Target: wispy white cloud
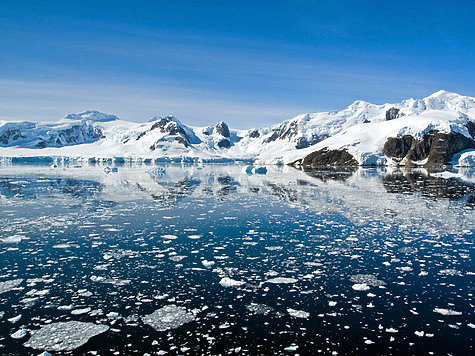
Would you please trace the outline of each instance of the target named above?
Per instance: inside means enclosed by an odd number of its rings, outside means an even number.
[[[118,115],[121,119],[140,122],[145,121],[152,116],[170,114],[176,115],[187,124],[194,125],[207,125],[220,120],[229,121],[235,128],[248,128],[269,125],[299,114],[302,108],[279,105],[262,105],[230,100],[216,99],[213,93],[169,87],[156,86],[152,88],[133,86],[106,85],[70,82],[52,82],[0,80],[0,120],[56,121],[67,113],[93,109]]]

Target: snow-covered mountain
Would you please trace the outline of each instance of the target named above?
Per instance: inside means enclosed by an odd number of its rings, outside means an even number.
[[[300,115],[272,127],[246,130],[233,130],[224,122],[205,127],[193,127],[185,125],[172,116],[155,117],[145,123],[136,123],[119,120],[116,116],[90,111],[68,115],[58,122],[43,123],[23,122],[0,122],[0,157],[64,157],[81,160],[126,160],[206,162],[234,161],[238,160],[253,161],[262,164],[291,164],[307,166],[338,165],[414,165],[437,166],[449,163],[461,165],[475,166],[475,98],[444,91],[440,91],[422,99],[408,99],[400,103],[377,105],[362,101],[355,102],[343,110]]]

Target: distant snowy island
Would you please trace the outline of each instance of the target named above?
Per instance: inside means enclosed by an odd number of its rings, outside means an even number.
[[[308,167],[383,165],[415,167],[441,167],[447,165],[475,167],[475,98],[444,91],[439,91],[423,99],[408,99],[399,103],[378,105],[362,101],[356,101],[343,110],[300,115],[271,127],[242,130],[230,129],[225,122],[203,127],[186,126],[173,116],[154,117],[144,124],[124,121],[113,115],[90,111],[67,115],[59,121],[38,123],[25,121],[8,122],[0,121],[0,160],[5,161],[11,160],[29,162],[44,160],[67,160],[95,162],[227,162],[240,161],[261,164],[287,164]]]

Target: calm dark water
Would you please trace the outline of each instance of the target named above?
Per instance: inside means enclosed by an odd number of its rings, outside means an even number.
[[[36,355],[43,352],[23,345],[35,346],[32,335],[46,325],[69,321],[106,325],[109,329],[71,351],[48,350],[52,355],[117,354],[126,355],[161,354],[339,354],[442,354],[465,355],[474,354],[474,233],[475,179],[472,171],[451,179],[437,178],[424,171],[392,172],[364,169],[349,172],[331,171],[304,172],[289,168],[270,167],[266,175],[245,175],[237,164],[211,166],[119,167],[118,172],[105,173],[103,167],[61,168],[18,166],[0,167],[0,354]],[[180,325],[169,313],[167,330],[157,331],[141,319],[156,310],[171,305],[189,314],[192,320]],[[24,327],[27,336],[17,339],[10,336]]]

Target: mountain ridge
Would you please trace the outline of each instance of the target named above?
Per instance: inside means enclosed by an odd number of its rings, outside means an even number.
[[[253,161],[260,164],[301,164],[310,161],[306,157],[318,151],[326,152],[323,161],[313,160],[311,165],[319,165],[320,161],[328,165],[341,165],[328,156],[328,152],[346,152],[352,157],[350,161],[359,165],[425,165],[433,162],[424,160],[438,150],[442,150],[443,159],[439,157],[434,161],[439,165],[451,164],[472,166],[475,155],[475,98],[441,90],[421,99],[406,99],[399,103],[373,104],[359,99],[342,110],[301,114],[270,127],[241,130],[232,129],[223,121],[203,127],[187,126],[173,116],[157,116],[144,123],[136,123],[120,120],[117,116],[92,110],[67,115],[57,122],[11,122],[0,121],[0,157],[66,157],[79,160],[103,161],[112,159],[137,161],[144,160],[160,162],[164,161],[209,162],[232,161]],[[439,140],[453,141],[450,147],[439,147]],[[461,154],[457,161],[452,161],[455,154]],[[412,137],[399,142],[400,137]],[[393,144],[393,151],[388,144],[390,140]],[[420,145],[420,141],[426,142],[425,146]]]

